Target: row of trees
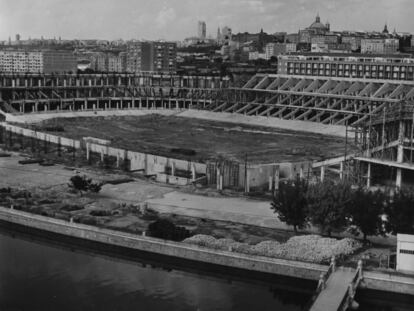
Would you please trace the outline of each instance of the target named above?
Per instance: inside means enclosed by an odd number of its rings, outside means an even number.
[[[303,229],[310,224],[320,228],[321,232],[330,235],[334,231],[342,231],[348,228],[354,235],[362,234],[365,241],[368,236],[383,235],[389,233],[395,234],[399,233],[414,234],[414,192],[407,189],[400,189],[393,191],[371,191],[363,187],[353,187],[345,182],[336,183],[328,180],[314,184],[308,184],[305,180],[298,179],[280,183],[279,188],[273,199],[271,207],[278,215],[279,219],[294,228],[295,232],[299,229]]]

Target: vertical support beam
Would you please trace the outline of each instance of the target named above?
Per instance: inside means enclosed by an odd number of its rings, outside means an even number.
[[[341,161],[340,164],[340,174],[339,172],[340,176],[340,179],[343,180],[344,176],[344,161]]]
[[[90,160],[90,145],[88,141],[86,144],[86,158],[89,162]]]
[[[320,179],[321,183],[322,182],[324,181],[325,173],[325,166],[321,166]]]
[[[367,185],[366,183],[367,188],[370,188],[371,186],[371,163],[368,163],[367,170]]]
[[[281,166],[277,165],[275,167],[274,177],[272,178],[275,180],[274,191],[275,191],[279,190],[279,186],[280,172],[280,167]]]
[[[397,168],[396,173],[396,186],[397,188],[401,188],[402,184],[402,170],[401,168]]]
[[[246,187],[245,188],[245,192],[248,193],[250,192],[250,173],[248,169],[246,172],[246,179],[245,183]]]
[[[195,181],[196,179],[196,174],[195,165],[193,162],[191,165],[191,171],[192,181]]]
[[[217,190],[221,190],[220,187],[220,176],[221,176],[220,172],[220,168],[217,167],[216,172],[216,182]]]

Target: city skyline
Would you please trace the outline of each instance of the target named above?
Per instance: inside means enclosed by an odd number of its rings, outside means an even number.
[[[23,39],[43,37],[47,38],[60,37],[67,39],[148,39],[182,40],[186,37],[197,35],[197,24],[199,20],[205,21],[207,25],[207,35],[215,36],[218,27],[229,26],[233,29],[233,33],[242,32],[258,32],[262,28],[269,33],[280,31],[293,33],[305,28],[313,21],[318,12],[323,22],[330,21],[333,30],[381,31],[386,22],[391,32],[395,27],[398,32],[413,32],[413,26],[410,22],[410,14],[414,9],[414,2],[407,0],[386,1],[382,0],[295,0],[291,1],[251,0],[215,0],[209,1],[187,0],[153,1],[149,2],[124,0],[91,0],[84,2],[77,0],[70,1],[54,0],[14,1],[0,0],[2,8],[0,15],[0,40],[6,40],[18,33]]]

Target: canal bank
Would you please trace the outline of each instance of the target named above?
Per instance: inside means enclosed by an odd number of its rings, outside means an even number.
[[[231,268],[241,271],[251,272],[315,281],[319,279],[320,275],[328,270],[328,266],[288,260],[262,257],[236,253],[229,251],[213,250],[177,242],[166,241],[154,238],[136,235],[79,224],[0,207],[0,218],[2,222],[78,239],[99,243],[103,245],[128,249],[161,256],[178,261],[186,261]],[[364,272],[362,288],[401,294],[414,295],[414,277],[380,272]]]

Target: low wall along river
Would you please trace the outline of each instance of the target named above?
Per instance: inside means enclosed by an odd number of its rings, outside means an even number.
[[[211,264],[240,269],[309,280],[318,280],[321,273],[328,271],[328,266],[289,260],[262,257],[236,253],[229,251],[214,250],[178,242],[167,241],[150,237],[142,236],[85,225],[9,209],[4,207],[0,207],[0,220],[11,223],[54,233],[101,243],[167,256]],[[364,288],[403,294],[414,295],[414,278],[405,276],[379,272],[364,272],[362,285]]]

